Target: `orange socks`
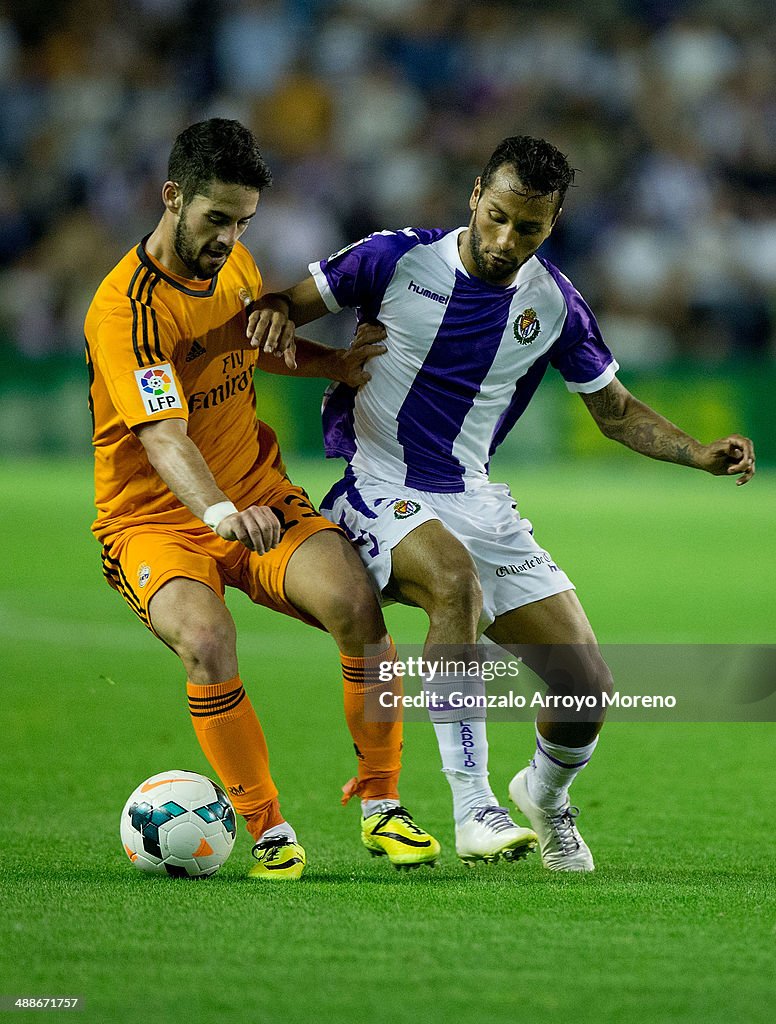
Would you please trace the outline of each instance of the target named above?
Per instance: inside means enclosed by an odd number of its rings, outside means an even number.
[[[393,676],[390,682],[380,682],[378,671],[381,663],[394,661],[396,656],[396,646],[392,643],[382,654],[368,658],[351,657],[340,653],[343,674],[345,715],[359,761],[357,778],[352,779],[343,789],[345,804],[353,795],[364,799],[398,799],[398,779],[401,765],[402,731],[401,708],[394,711],[381,708],[378,702],[380,692],[402,694],[402,677]],[[369,721],[379,714],[391,721]]]
[[[267,745],[258,718],[238,676],[227,681],[211,685],[199,685],[187,682],[188,703],[196,736],[206,757],[223,784],[236,810],[245,818],[249,832],[257,839],[269,828],[284,821],[277,798],[278,792],[270,775]]]
[[[278,802],[278,792],[270,775],[267,745],[258,718],[238,676],[221,683],[203,686],[187,681],[188,704],[196,736],[207,759],[222,782],[237,812],[245,818],[249,832],[257,839],[268,829],[284,821]],[[401,709],[381,708],[378,699],[380,693],[402,694],[401,678],[394,675],[389,682],[380,681],[379,664],[395,660],[396,650],[392,642],[382,654],[368,658],[358,658],[340,654],[343,674],[345,715],[359,761],[358,774],[344,789],[344,802],[356,795],[364,799],[398,799],[398,779],[401,765],[402,731]],[[377,717],[385,717],[389,721],[373,721]]]

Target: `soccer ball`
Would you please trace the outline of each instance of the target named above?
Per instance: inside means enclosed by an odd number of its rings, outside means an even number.
[[[145,872],[181,877],[200,878],[214,874],[229,857],[236,837],[236,821],[234,809],[225,792],[205,776],[189,771],[175,770],[154,775],[139,785],[129,797],[121,814],[120,833],[125,852],[136,868]]]

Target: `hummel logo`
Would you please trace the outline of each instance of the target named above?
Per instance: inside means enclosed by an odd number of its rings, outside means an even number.
[[[205,354],[206,349],[195,340],[185,359],[186,363],[188,363]]]
[[[412,291],[422,296],[445,305],[449,302],[450,296],[440,294],[418,285],[411,279],[408,286],[408,290]]]

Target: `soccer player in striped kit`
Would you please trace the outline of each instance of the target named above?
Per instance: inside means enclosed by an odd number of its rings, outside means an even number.
[[[288,479],[274,432],[256,417],[255,366],[356,381],[369,346],[355,348],[333,363],[335,352],[298,339],[295,359],[293,334],[271,312],[254,317],[247,337],[249,306],[261,294],[262,278],[252,257],[239,240],[271,179],[252,132],[237,122],[217,118],[190,126],[175,140],[162,193],[164,211],[154,231],[126,254],[100,285],[87,314],[85,329],[94,433],[96,516],[92,529],[103,548],[103,573],[143,623],[179,656],[186,670],[189,711],[197,740],[255,840],[251,879],[296,880],[305,868],[306,853],[281,811],[264,734],[238,671],[235,624],[223,600],[226,587],[239,588],[257,603],[329,631],[340,648],[346,718],[359,756],[356,786],[366,807],[361,839],[374,855],[386,855],[398,868],[436,861],[440,845],[414,822],[398,798],[402,722],[375,723],[365,720],[364,707],[379,662],[393,659],[395,651],[362,564],[339,529],[317,512],[302,489]],[[379,652],[372,661],[363,656],[366,644]]]
[[[611,688],[611,676],[571,581],[537,540],[505,485],[489,481],[489,458],[523,413],[548,367],[558,370],[570,391],[579,394],[603,434],[646,456],[748,481],[754,473],[753,442],[737,434],[703,445],[632,396],[616,378],[618,365],[604,342],[592,311],[570,281],[550,262],[535,254],[555,226],[574,173],[563,155],[547,141],[517,135],[501,141],[473,186],[468,225],[452,230],[410,229],[378,232],[311,266],[311,276],[285,292],[266,297],[267,305],[298,325],[347,306],[356,310],[359,322],[384,324],[386,352],[369,362],[370,381],[358,389],[335,384],[327,393],[323,417],[327,454],[347,459],[345,474],[322,502],[322,512],[348,532],[382,597],[420,606],[430,617],[426,651],[465,649],[483,633],[501,646],[524,645],[524,659],[556,694],[600,697]],[[604,711],[574,718],[568,711],[544,708],[536,720],[536,748],[529,765],[513,777],[508,792],[532,828],[516,826],[489,786],[485,718],[444,709],[431,712],[445,773],[452,790],[458,855],[465,860],[519,859],[538,840],[544,865],[552,871],[592,871],[594,860],[577,827],[568,787],[594,754]],[[453,690],[478,689],[477,680],[452,678],[427,685],[440,699]]]

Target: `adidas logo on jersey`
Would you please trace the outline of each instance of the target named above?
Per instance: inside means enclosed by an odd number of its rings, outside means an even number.
[[[206,350],[199,342],[195,340],[185,359],[186,363],[188,363],[205,354]]]

